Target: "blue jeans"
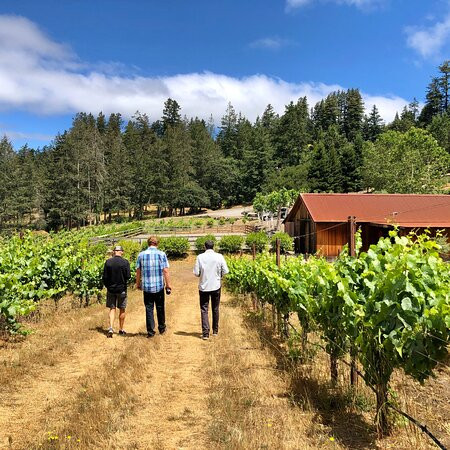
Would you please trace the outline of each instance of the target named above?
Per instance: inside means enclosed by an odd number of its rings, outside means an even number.
[[[156,309],[158,325],[158,329],[160,333],[164,332],[166,328],[165,319],[164,288],[162,290],[156,293],[144,292],[144,303],[146,311],[146,324],[147,332],[150,336],[155,334],[154,307],[156,304]]]

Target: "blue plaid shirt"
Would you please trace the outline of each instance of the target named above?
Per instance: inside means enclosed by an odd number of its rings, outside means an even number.
[[[144,292],[156,293],[161,291],[164,287],[163,269],[169,267],[168,260],[166,254],[155,247],[150,247],[146,250],[141,252],[138,256],[136,268],[141,270],[141,287]]]

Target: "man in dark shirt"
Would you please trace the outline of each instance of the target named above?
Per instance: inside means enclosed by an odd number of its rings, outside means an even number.
[[[113,328],[114,324],[116,307],[120,309],[119,318],[119,335],[125,335],[126,333],[124,329],[125,313],[127,302],[127,283],[131,276],[130,269],[130,265],[128,261],[122,257],[123,253],[123,248],[120,246],[115,246],[113,252],[113,256],[105,262],[103,274],[103,282],[107,290],[107,295],[106,306],[110,309],[109,316],[110,326],[108,330],[108,337],[112,337],[114,332]]]

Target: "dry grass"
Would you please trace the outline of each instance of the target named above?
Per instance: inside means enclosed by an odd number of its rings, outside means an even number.
[[[126,418],[132,414],[138,399],[138,395],[133,380],[140,378],[140,369],[144,359],[148,357],[148,343],[143,337],[129,342],[121,353],[114,355],[112,359],[99,366],[96,370],[80,379],[78,391],[72,399],[69,393],[67,401],[70,408],[67,414],[53,419],[42,432],[39,440],[26,448],[35,449],[65,449],[78,448],[87,449],[110,448],[118,448],[110,438],[115,433],[123,429],[123,424]]]
[[[106,315],[104,306],[96,305],[89,308],[69,307],[70,301],[65,301],[63,307],[55,309],[47,305],[39,315],[34,317],[33,321],[25,325],[32,330],[32,334],[25,338],[10,339],[1,343],[0,350],[0,365],[2,369],[0,373],[0,384],[4,387],[15,384],[24,376],[40,370],[46,366],[54,366],[59,361],[70,356],[74,349],[83,342],[91,338],[92,334],[86,331],[86,327],[90,330],[94,330],[104,324]]]
[[[300,408],[295,405],[290,388],[290,376],[280,365],[279,360],[265,340],[262,346],[261,337],[254,326],[244,327],[241,318],[241,311],[233,306],[233,301],[222,306],[224,328],[221,332],[220,339],[214,346],[210,358],[211,393],[209,403],[212,419],[209,429],[209,435],[216,448],[229,449],[286,449],[343,448],[336,441],[331,429],[315,421],[315,412],[308,407]]]
[[[310,444],[303,443],[301,448],[321,448],[333,438],[333,448],[366,449],[378,448],[383,449],[427,449],[436,448],[427,436],[420,432],[417,427],[400,417],[393,417],[395,424],[392,435],[378,440],[374,424],[375,400],[372,391],[360,380],[356,389],[350,388],[349,383],[350,375],[347,367],[340,363],[339,372],[339,384],[335,387],[329,383],[329,360],[327,354],[311,345],[309,357],[301,363],[290,356],[299,354],[294,351],[290,354],[287,343],[274,334],[271,325],[271,311],[255,312],[249,310],[250,303],[241,297],[229,303],[235,307],[240,303],[244,306],[245,321],[251,336],[254,329],[258,334],[257,341],[252,344],[255,348],[261,346],[273,356],[274,366],[281,370],[276,376],[287,384],[284,395],[292,408],[284,410],[277,420],[285,424],[292,423],[292,418],[300,413],[303,419],[292,425],[298,434],[308,436]],[[253,380],[242,376],[241,366],[247,366],[246,358],[241,359],[235,349],[236,361],[229,360],[227,354],[233,351],[232,346],[224,352],[224,361],[217,363],[224,366],[230,376],[222,382],[230,385],[226,393],[213,401],[213,409],[225,418],[222,422],[218,421],[223,438],[220,443],[225,448],[248,448],[249,443],[258,448],[296,448],[291,445],[288,436],[292,434],[292,430],[281,433],[278,437],[266,432],[254,437],[254,441],[248,441],[245,433],[237,439],[233,436],[232,429],[247,430],[249,416],[253,417],[264,397]],[[391,385],[398,394],[399,407],[429,426],[447,446],[450,435],[450,406],[449,390],[450,380],[448,368],[441,368],[437,380],[430,380],[423,387],[397,372]],[[227,411],[226,405],[235,403],[233,387],[235,385],[255,402],[233,416],[233,411]],[[266,379],[272,383],[275,371]],[[294,347],[300,344],[294,340]],[[234,421],[241,422],[239,427]]]

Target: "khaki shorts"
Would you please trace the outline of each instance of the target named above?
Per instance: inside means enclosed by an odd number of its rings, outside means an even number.
[[[106,307],[113,309],[117,308],[124,309],[126,308],[127,304],[127,293],[126,291],[121,293],[110,293],[108,290],[106,300]]]

